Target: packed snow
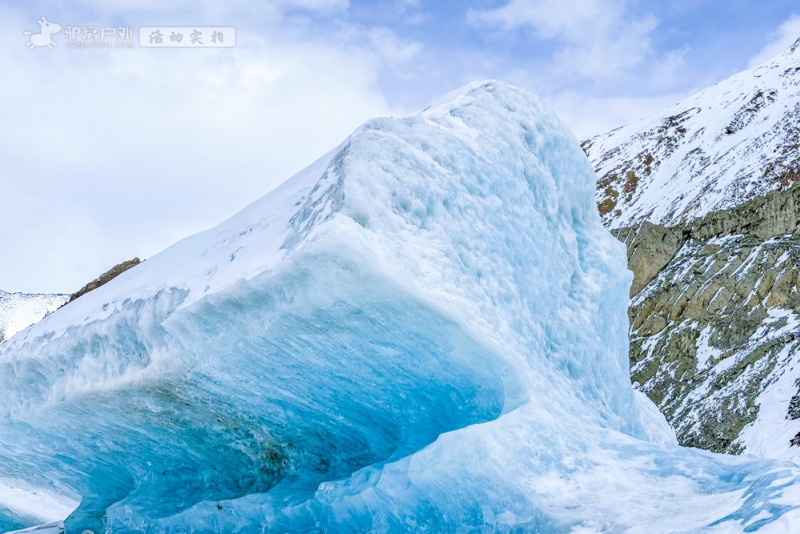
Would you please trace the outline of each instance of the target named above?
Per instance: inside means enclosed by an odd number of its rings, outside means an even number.
[[[44,318],[47,314],[52,312],[65,303],[69,297],[68,295],[52,294],[42,294],[12,293],[0,291],[0,342],[12,336]]]
[[[79,505],[66,521],[67,532],[279,531],[284,532],[440,532],[478,530],[540,532],[786,532],[800,527],[800,471],[796,465],[682,449],[653,403],[632,390],[628,376],[628,273],[624,247],[603,228],[594,201],[595,177],[575,138],[546,105],[533,95],[496,81],[470,84],[411,118],[369,120],[332,152],[220,226],[184,240],[60,310],[0,347],[0,476]],[[49,520],[10,502],[0,516],[18,528]]]
[[[800,178],[800,170],[797,166],[797,148],[800,136],[797,119],[800,114],[800,40],[779,56],[756,67],[737,74],[679,102],[656,114],[586,141],[584,145],[600,179],[597,199],[609,228],[624,228],[646,220],[657,224],[672,225],[703,216],[715,210],[730,208],[774,190],[786,187]]]

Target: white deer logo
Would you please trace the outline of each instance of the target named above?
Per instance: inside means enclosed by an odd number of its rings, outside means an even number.
[[[37,21],[40,26],[40,33],[33,33],[29,31],[25,31],[24,34],[31,37],[26,45],[30,50],[34,50],[37,47],[48,47],[51,51],[57,44],[52,40],[51,35],[58,33],[62,28],[60,24],[48,21],[44,16]]]

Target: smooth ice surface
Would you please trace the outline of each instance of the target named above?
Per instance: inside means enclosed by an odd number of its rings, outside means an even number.
[[[594,202],[595,176],[570,132],[537,97],[495,81],[468,85],[413,118],[370,120],[335,150],[220,226],[186,239],[62,309],[0,348],[0,475],[70,500],[79,494],[82,503],[66,521],[67,531],[160,532],[216,531],[341,532],[389,531],[444,532],[478,530],[529,532],[783,532],[800,524],[797,466],[678,448],[663,418],[646,398],[634,394],[628,379],[626,306],[630,280],[623,246],[603,229]],[[3,521],[17,527],[37,522],[33,514],[10,508]]]

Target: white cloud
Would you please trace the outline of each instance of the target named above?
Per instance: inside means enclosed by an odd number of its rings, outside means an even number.
[[[9,74],[0,88],[0,239],[0,288],[5,290],[72,291],[117,262],[137,255],[147,257],[186,235],[210,227],[262,195],[339,142],[365,119],[393,113],[376,86],[379,67],[391,61],[403,61],[415,53],[415,47],[384,31],[351,30],[346,39],[305,33],[303,28],[275,19],[260,37],[243,30],[236,48],[211,50],[66,50],[62,38],[56,50],[26,50],[22,31],[39,17],[21,9],[0,8],[0,70]]]
[[[749,66],[752,67],[764,62],[780,54],[800,39],[800,15],[795,15],[782,23],[777,30],[770,34],[768,43],[754,56],[749,61]]]
[[[421,0],[395,0],[393,5],[392,10],[400,20],[408,24],[419,24],[425,22],[428,18],[429,15],[423,10]]]
[[[531,28],[540,40],[557,42],[557,50],[553,58],[554,65],[564,74],[572,74],[598,80],[614,78],[641,64],[652,55],[650,36],[656,26],[656,21],[652,16],[636,17],[629,14],[626,1],[614,0],[511,0],[500,8],[484,11],[471,11],[469,17],[472,22],[502,29]]]
[[[400,39],[395,33],[388,29],[383,27],[368,30],[368,37],[371,48],[377,55],[392,65],[397,65],[405,63],[413,59],[421,51],[421,45],[416,42]]]
[[[691,51],[687,45],[682,48],[668,51],[651,65],[649,78],[652,80],[654,86],[659,87],[670,87],[680,81],[681,70],[686,66],[686,55]]]
[[[348,0],[280,0],[280,3],[289,7],[295,7],[304,9],[325,11],[332,10],[340,10],[348,8],[349,4]]]

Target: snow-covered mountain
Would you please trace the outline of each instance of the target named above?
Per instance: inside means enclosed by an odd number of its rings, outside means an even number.
[[[597,201],[605,224],[628,246],[629,264],[634,273],[630,313],[632,378],[660,407],[676,430],[681,443],[717,451],[746,452],[767,457],[800,460],[800,237],[800,140],[800,41],[776,58],[717,84],[653,116],[583,143],[598,175]]]
[[[135,258],[117,265],[73,294],[59,294],[11,293],[0,290],[0,343],[19,332],[41,320],[47,315],[69,302],[105,284],[126,270],[140,262],[139,258]]]
[[[68,532],[175,532],[188,531],[241,532],[744,532],[786,532],[800,527],[800,466],[682,448],[653,404],[631,388],[628,371],[628,286],[624,247],[603,228],[594,200],[595,177],[577,142],[549,108],[533,95],[498,82],[473,83],[411,118],[369,120],[332,152],[220,226],[182,241],[63,308],[0,347],[0,481],[17,492],[0,490],[0,517],[13,527],[60,518],[36,513],[45,498],[79,506],[67,521]]]
[[[65,303],[70,295],[52,294],[9,293],[0,290],[0,343],[18,332],[39,321]]]
[[[583,145],[594,165],[599,177],[597,199],[604,222],[611,228],[627,227],[644,220],[663,225],[676,225],[713,212],[732,207],[800,181],[800,165],[797,157],[800,142],[800,39],[780,56],[757,67],[735,75],[676,104],[655,115],[586,141]]]

